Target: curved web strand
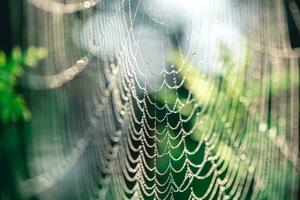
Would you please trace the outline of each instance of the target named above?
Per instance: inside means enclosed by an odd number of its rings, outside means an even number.
[[[171,1],[147,0],[103,0],[99,1],[63,0],[50,1],[28,0],[26,4],[27,34],[27,44],[47,47],[50,56],[34,71],[30,72],[24,82],[30,91],[28,96],[33,114],[28,139],[27,162],[28,174],[20,179],[20,191],[24,198],[36,196],[41,199],[229,199],[296,199],[299,188],[299,52],[290,47],[288,29],[283,0],[252,1],[246,2],[224,0],[218,1],[175,0]],[[293,7],[293,15],[297,16],[297,10]]]

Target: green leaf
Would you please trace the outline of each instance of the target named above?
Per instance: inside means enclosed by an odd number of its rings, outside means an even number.
[[[0,121],[7,123],[11,122],[15,122],[18,120],[23,120],[27,121],[31,118],[31,114],[22,95],[16,92],[15,88],[18,83],[18,78],[22,76],[27,66],[36,66],[39,61],[47,56],[47,49],[43,48],[30,47],[24,54],[18,46],[12,50],[11,55],[7,60],[4,52],[0,51],[0,113]]]
[[[6,56],[4,52],[2,51],[0,51],[0,68],[5,66],[6,62]]]

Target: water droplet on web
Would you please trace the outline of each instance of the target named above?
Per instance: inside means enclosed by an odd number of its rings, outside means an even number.
[[[237,148],[239,147],[239,142],[237,140],[234,144],[234,147]]]
[[[87,63],[88,62],[84,59],[81,59],[77,60],[76,64],[81,65],[86,65]]]
[[[90,8],[90,7],[95,5],[97,3],[93,0],[87,0],[83,2],[83,6],[86,8]]]
[[[248,169],[249,172],[252,173],[254,172],[255,168],[252,166],[251,165]]]
[[[222,198],[225,200],[229,200],[230,198],[230,196],[226,195]]]
[[[262,132],[263,132],[267,131],[268,127],[269,126],[265,123],[261,123],[259,126],[259,131]]]
[[[240,158],[243,162],[246,158],[246,155],[245,154],[241,154],[240,157]]]

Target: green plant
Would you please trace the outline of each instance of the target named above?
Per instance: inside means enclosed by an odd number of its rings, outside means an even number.
[[[16,88],[19,78],[24,74],[26,67],[35,67],[40,60],[44,59],[47,55],[47,50],[44,48],[29,47],[27,51],[23,52],[20,48],[14,48],[10,56],[8,58],[4,52],[0,51],[0,121],[5,122],[3,123],[15,122],[20,119],[25,121],[29,120],[31,116],[30,112],[22,95],[17,92]]]

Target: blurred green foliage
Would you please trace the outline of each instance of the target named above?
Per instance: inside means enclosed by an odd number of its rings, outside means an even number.
[[[20,119],[26,121],[30,119],[31,115],[24,100],[23,96],[16,91],[16,87],[18,82],[18,78],[22,77],[27,66],[28,67],[35,67],[40,60],[44,59],[47,55],[47,49],[43,48],[29,47],[27,51],[23,52],[19,47],[13,49],[11,54],[9,57],[2,51],[0,51],[0,120],[4,123],[15,122]]]
[[[180,52],[175,50],[171,54],[170,59],[170,63],[178,72],[175,79],[184,80],[183,86],[175,89],[164,86],[161,90],[150,95],[151,101],[156,102],[159,108],[151,109],[148,112],[154,114],[163,122],[156,124],[157,130],[156,135],[158,139],[156,145],[160,156],[156,159],[156,166],[159,173],[170,172],[163,175],[156,175],[158,181],[166,180],[171,172],[174,181],[177,185],[182,182],[187,173],[191,172],[196,175],[201,175],[205,174],[211,169],[212,165],[207,162],[199,174],[196,168],[190,165],[188,170],[187,166],[182,168],[186,158],[194,163],[199,164],[205,159],[204,146],[212,146],[209,151],[210,156],[217,156],[227,168],[223,173],[218,175],[221,179],[225,177],[227,173],[231,173],[235,174],[248,172],[253,173],[254,169],[246,160],[246,156],[248,152],[243,153],[239,148],[246,137],[254,143],[257,142],[257,128],[252,129],[248,127],[258,127],[259,123],[255,116],[251,116],[250,105],[254,105],[263,99],[269,99],[265,96],[270,95],[268,90],[272,87],[272,96],[280,95],[288,90],[293,86],[298,85],[298,80],[294,80],[287,84],[282,84],[286,82],[289,72],[288,70],[272,73],[264,77],[264,81],[268,83],[275,80],[277,84],[270,85],[269,87],[264,87],[262,82],[249,77],[250,72],[249,67],[253,60],[252,51],[246,44],[242,57],[238,63],[233,59],[234,56],[225,45],[220,45],[220,61],[225,71],[220,75],[208,75],[201,72],[198,67],[190,66]],[[206,180],[196,181],[191,185],[196,193],[201,196],[206,192],[213,179],[210,175]],[[173,192],[174,199],[188,199],[189,191],[187,192]],[[203,144],[193,155],[182,156],[185,147],[190,151],[195,151],[199,142]],[[212,132],[217,133],[218,137],[214,144],[206,144],[213,136]],[[257,177],[253,176],[251,180],[251,186],[247,197],[250,197],[253,184]],[[273,192],[273,190],[266,190],[265,198],[271,198],[269,191]],[[267,135],[261,135],[261,140],[269,140]],[[276,182],[272,184],[282,185],[286,183]],[[231,188],[227,188],[225,193],[229,194]],[[183,125],[176,127],[179,120]],[[189,134],[184,136],[182,129]],[[283,172],[287,172],[287,168],[282,168]],[[173,170],[183,169],[178,173]],[[166,198],[165,194],[162,194],[161,198]],[[183,138],[184,143],[180,142]],[[170,165],[173,169],[169,169]]]
[[[22,94],[24,91],[21,87],[20,80],[27,71],[37,66],[39,62],[47,56],[47,49],[43,48],[31,47],[24,51],[17,47],[12,50],[10,55],[6,55],[3,51],[0,51],[0,199],[20,199],[17,184],[20,176],[26,174],[26,165],[27,166],[25,153],[26,149],[25,144],[25,138],[30,137],[30,133],[28,129],[29,121],[31,115],[24,98]]]
[[[224,164],[228,165],[227,171],[219,176],[224,177],[227,172],[237,173],[240,170],[247,172],[248,166],[244,163],[238,162],[240,155],[230,146],[225,142],[229,137],[225,132],[232,128],[234,123],[240,123],[244,122],[247,116],[246,111],[248,106],[245,95],[245,91],[246,71],[249,65],[251,59],[251,55],[249,49],[245,49],[243,62],[238,64],[233,62],[229,49],[222,44],[221,51],[220,60],[225,69],[225,73],[219,76],[215,75],[208,75],[203,73],[196,67],[188,65],[183,55],[178,51],[172,51],[170,58],[170,62],[174,68],[178,71],[176,79],[185,80],[182,87],[175,89],[165,87],[161,90],[150,95],[150,98],[161,108],[166,104],[169,110],[176,111],[170,113],[165,109],[157,109],[155,112],[157,117],[161,119],[167,115],[167,119],[157,125],[157,134],[158,139],[157,146],[159,156],[156,161],[156,168],[161,173],[171,170],[164,175],[157,175],[158,180],[162,181],[168,178],[170,172],[173,176],[174,181],[177,185],[183,181],[187,173],[192,173],[200,176],[208,172],[212,167],[209,162],[205,163],[203,170],[198,175],[198,168],[191,166],[182,168],[186,158],[198,165],[205,159],[204,147],[202,144],[195,154],[182,156],[185,146],[191,152],[195,150],[200,142],[211,137],[211,131],[220,133],[224,133],[222,137],[210,152],[213,156],[218,155]],[[211,175],[204,180],[200,181],[193,181],[192,186],[197,195],[202,196],[207,190],[213,179]],[[189,198],[189,191],[185,192],[173,192],[174,199],[185,199]],[[180,120],[182,125],[174,129],[169,126],[175,127]],[[183,137],[182,128],[189,134]],[[173,171],[183,168],[181,172],[176,173]],[[234,106],[236,103],[236,109],[226,109]],[[221,97],[223,104],[218,103]],[[167,198],[163,194],[160,198]],[[168,169],[171,165],[173,170]],[[180,142],[182,137],[184,143]],[[172,158],[170,162],[169,156]]]

